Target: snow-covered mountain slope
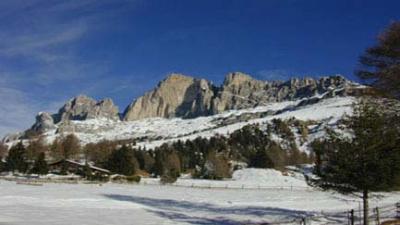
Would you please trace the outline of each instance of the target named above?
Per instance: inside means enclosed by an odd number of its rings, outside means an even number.
[[[318,121],[308,127],[310,131],[307,141],[298,142],[299,148],[306,151],[308,142],[324,134],[324,127],[329,126],[335,126],[336,122],[345,114],[350,114],[352,110],[351,106],[357,99],[353,97],[342,97],[324,98],[324,96],[316,96],[311,98],[269,104],[248,109],[238,110],[232,110],[216,115],[191,119],[174,118],[170,119],[162,118],[152,118],[134,121],[119,121],[104,119],[92,119],[81,121],[71,121],[69,127],[71,129],[63,134],[72,132],[80,139],[83,144],[105,140],[118,140],[137,139],[137,145],[149,149],[159,146],[164,143],[179,140],[195,139],[197,137],[210,137],[216,135],[227,135],[249,124],[259,124],[266,129],[265,125],[273,119],[283,119],[296,118],[300,120],[307,121]],[[60,135],[55,128],[43,134],[46,140],[50,142]]]

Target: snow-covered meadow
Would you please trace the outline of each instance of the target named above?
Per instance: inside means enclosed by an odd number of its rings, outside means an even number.
[[[347,210],[359,208],[360,199],[353,196],[347,196],[332,192],[317,190],[312,188],[291,190],[287,189],[280,189],[279,186],[288,183],[299,185],[304,185],[301,179],[295,176],[287,176],[271,171],[244,171],[234,176],[233,180],[227,181],[214,181],[216,186],[222,182],[230,182],[238,185],[251,183],[258,179],[261,184],[275,184],[276,188],[263,189],[217,188],[193,188],[181,182],[181,186],[160,185],[128,184],[62,184],[46,183],[42,186],[19,185],[14,182],[0,180],[0,224],[58,225],[65,224],[116,224],[120,225],[129,224],[256,224],[264,223],[273,224],[299,224],[300,219],[305,217],[311,220],[311,224],[347,224]],[[371,206],[393,206],[400,198],[400,193],[380,193],[371,199]],[[253,176],[261,174],[262,178]],[[186,179],[188,183],[194,180]]]

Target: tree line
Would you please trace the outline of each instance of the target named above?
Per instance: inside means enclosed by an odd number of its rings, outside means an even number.
[[[233,169],[244,163],[249,167],[262,168],[273,168],[283,170],[285,166],[303,163],[313,162],[313,156],[299,151],[295,142],[294,131],[304,136],[307,129],[303,122],[293,119],[285,121],[276,119],[267,125],[268,130],[262,130],[259,124],[248,125],[226,136],[218,135],[208,138],[199,137],[195,139],[186,141],[178,140],[171,143],[167,143],[150,150],[140,147],[136,148],[132,147],[136,144],[134,140],[126,141],[110,141],[106,140],[81,146],[79,139],[73,134],[56,138],[49,146],[40,138],[32,140],[27,144],[20,143],[11,147],[7,156],[0,150],[2,160],[1,171],[18,171],[24,173],[35,173],[44,174],[48,172],[45,159],[53,161],[62,159],[83,160],[93,163],[97,166],[108,169],[114,173],[126,175],[138,174],[162,177],[162,181],[173,182],[182,173],[191,173],[195,178],[216,179],[230,178]],[[280,143],[273,139],[274,135],[286,141]]]

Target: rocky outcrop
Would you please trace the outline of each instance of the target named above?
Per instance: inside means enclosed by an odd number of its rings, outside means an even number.
[[[72,120],[82,120],[98,118],[103,118],[117,120],[119,119],[119,112],[118,107],[114,105],[113,101],[110,99],[105,99],[97,102],[97,101],[91,98],[84,95],[80,95],[70,100],[61,108],[57,114],[53,115],[56,124],[57,123]]]
[[[45,112],[40,112],[36,117],[36,121],[34,125],[31,128],[32,131],[41,133],[53,129],[55,129],[55,126],[53,118],[49,113]]]
[[[231,73],[226,78],[220,90],[217,95],[213,100],[213,113],[215,114],[220,113],[226,110],[249,108],[267,104],[271,102],[278,102],[299,99],[313,96],[317,94],[329,93],[334,90],[342,89],[341,95],[345,95],[347,89],[351,90],[352,83],[341,76],[336,76],[324,77],[320,79],[306,78],[301,79],[295,78],[285,82],[277,81],[264,82],[262,81],[256,80],[245,74],[241,73]]]
[[[222,86],[217,93],[212,102],[212,109],[213,115],[227,110],[243,108],[248,108],[259,104],[263,102],[267,102],[272,101],[271,95],[265,95],[266,82],[260,81],[254,79],[248,75],[239,72],[235,72],[227,75]]]
[[[123,120],[128,121],[154,117],[162,117],[166,118],[177,117],[187,118],[217,114],[227,110],[249,108],[264,105],[268,103],[299,99],[314,96],[318,94],[330,97],[337,95],[362,95],[366,89],[356,85],[340,76],[333,76],[316,79],[311,78],[297,79],[292,79],[285,82],[279,81],[263,81],[257,80],[244,73],[235,72],[227,75],[223,83],[220,87],[213,86],[211,82],[203,79],[198,79],[180,74],[172,74],[158,84],[155,89],[138,98],[127,107],[123,114]],[[59,132],[71,132],[76,131],[77,127],[73,121],[100,118],[115,120],[120,120],[118,108],[110,98],[98,101],[84,95],[80,95],[66,102],[56,114],[41,113],[37,115],[35,124],[24,134],[36,134],[55,129]]]
[[[216,87],[206,80],[193,78],[179,74],[173,74],[163,81],[152,91],[139,98],[128,106],[124,113],[123,119],[127,121],[135,120],[152,117],[162,117],[166,118],[175,117],[189,117],[204,116],[212,114],[217,114],[227,110],[249,108],[267,104],[271,102],[276,102],[299,99],[313,96],[317,94],[323,94],[330,93],[330,97],[336,94],[343,95],[356,93],[351,91],[353,84],[341,76],[335,76],[325,77],[318,79],[309,78],[299,79],[295,78],[285,82],[279,81],[263,81],[257,80],[244,73],[235,72],[227,75],[221,87]]]
[[[105,99],[98,101],[84,95],[80,95],[68,101],[63,107],[59,109],[58,113],[54,114],[50,114],[46,112],[42,112],[37,115],[35,124],[29,129],[24,132],[24,136],[28,136],[33,134],[36,135],[50,130],[57,129],[58,132],[70,132],[74,131],[74,126],[69,122],[75,120],[82,120],[99,118],[103,118],[113,120],[119,120],[119,111],[118,107],[114,105],[113,101],[110,99]]]
[[[211,112],[211,103],[213,96],[213,86],[207,81],[203,79],[197,79],[179,74],[172,74],[160,83],[154,90],[147,93],[144,96],[140,97],[128,106],[125,111],[123,119],[129,121],[152,117],[162,117],[166,118],[175,117],[194,117],[207,114]]]

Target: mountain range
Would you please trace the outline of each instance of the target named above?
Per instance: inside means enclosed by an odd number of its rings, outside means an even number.
[[[340,116],[348,110],[355,98],[370,93],[372,89],[348,80],[339,75],[317,78],[293,78],[287,81],[265,81],[257,80],[246,74],[239,72],[234,72],[227,75],[222,85],[216,86],[209,81],[180,74],[172,74],[162,81],[152,90],[139,97],[130,103],[121,114],[111,99],[96,100],[84,95],[80,95],[69,100],[55,113],[40,112],[36,117],[36,121],[30,128],[23,132],[5,137],[3,141],[9,143],[39,135],[43,135],[50,141],[64,133],[75,132],[83,143],[95,142],[104,139],[122,139],[141,138],[143,146],[152,146],[157,141],[180,137],[185,138],[208,131],[205,136],[215,134],[224,127],[230,131],[235,128],[227,128],[235,125],[238,129],[245,124],[255,122],[261,119],[267,120],[297,111],[314,107],[314,111],[307,115],[295,114],[301,117],[319,118],[318,114],[324,114],[324,108],[331,106],[337,108],[320,119]]]

